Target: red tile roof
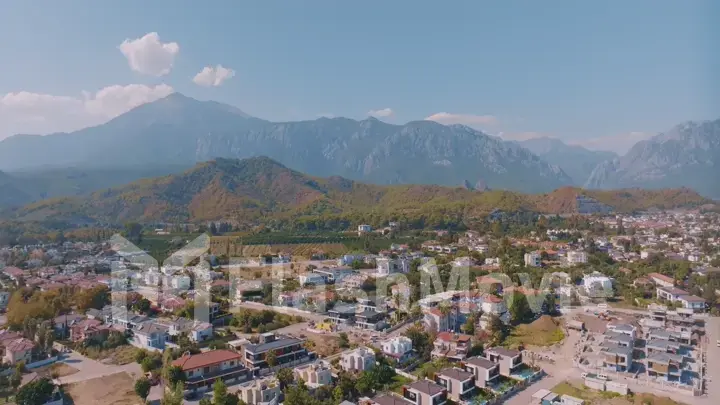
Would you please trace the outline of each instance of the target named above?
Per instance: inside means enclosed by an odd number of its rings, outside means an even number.
[[[448,342],[456,341],[459,342],[468,342],[472,340],[472,336],[464,334],[454,334],[450,332],[441,332],[437,334],[437,339]]]
[[[178,366],[182,367],[183,371],[204,367],[227,361],[236,360],[242,360],[242,354],[228,350],[215,350],[193,355],[185,355],[172,362],[173,366]]]

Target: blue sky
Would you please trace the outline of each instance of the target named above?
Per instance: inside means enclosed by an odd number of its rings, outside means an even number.
[[[713,1],[640,0],[595,2],[573,1],[432,2],[426,1],[309,1],[297,2],[191,1],[53,2],[7,1],[0,2],[0,138],[18,132],[44,133],[100,123],[141,102],[151,100],[174,90],[199,99],[211,99],[235,105],[253,115],[272,120],[314,119],[323,114],[361,119],[374,110],[387,122],[400,123],[435,116],[443,122],[460,122],[513,139],[546,135],[596,148],[624,151],[632,142],[690,119],[714,119],[720,117],[719,67],[720,31],[711,19],[720,9]],[[166,54],[152,55],[153,49],[139,50],[136,70],[120,46],[126,39],[138,49],[146,43],[132,42],[154,31]],[[235,72],[224,80],[192,82],[201,69],[219,65]]]

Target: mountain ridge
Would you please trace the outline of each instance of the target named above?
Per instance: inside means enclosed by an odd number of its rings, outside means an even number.
[[[720,119],[699,122],[687,121],[649,139],[636,144],[624,156],[600,163],[593,171],[586,184],[587,188],[607,189],[611,188],[630,187],[664,188],[682,186],[690,187],[704,195],[715,198],[720,197],[720,185],[714,177],[720,172]]]
[[[267,157],[255,157],[246,159],[219,159],[201,163],[182,173],[143,180],[77,197],[56,198],[33,203],[21,208],[4,211],[2,216],[6,221],[23,222],[45,222],[73,224],[120,224],[130,221],[147,223],[160,222],[199,222],[215,220],[228,220],[249,227],[262,223],[295,226],[313,221],[349,224],[367,220],[392,217],[419,227],[472,218],[481,218],[498,209],[508,212],[533,212],[555,214],[577,213],[577,195],[586,196],[623,212],[659,207],[699,206],[710,202],[689,189],[653,191],[640,190],[588,191],[572,187],[565,187],[546,194],[529,195],[502,190],[480,192],[458,187],[445,187],[434,185],[375,185],[362,183],[336,176],[321,178],[295,171]]]
[[[14,170],[42,165],[57,167],[75,166],[86,167],[97,164],[139,166],[151,163],[169,165],[188,165],[217,158],[246,158],[254,156],[268,156],[305,173],[319,176],[338,175],[355,180],[384,184],[416,183],[454,185],[466,180],[474,183],[481,179],[490,187],[532,192],[548,191],[572,183],[572,179],[558,167],[548,163],[521,147],[461,125],[446,126],[432,121],[412,121],[402,125],[390,124],[371,117],[358,121],[347,118],[322,118],[310,121],[272,122],[252,117],[233,107],[213,102],[202,102],[176,93],[163,99],[142,105],[102,125],[73,132],[43,136],[16,136],[0,141],[0,169]]]

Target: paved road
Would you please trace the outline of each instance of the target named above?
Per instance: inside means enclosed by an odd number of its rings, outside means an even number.
[[[63,354],[63,359],[58,362],[64,363],[78,370],[77,373],[68,376],[57,378],[61,384],[68,384],[92,379],[105,376],[111,375],[122,372],[126,372],[135,378],[143,374],[139,364],[135,363],[126,364],[121,366],[115,365],[104,364],[73,352],[71,353]]]

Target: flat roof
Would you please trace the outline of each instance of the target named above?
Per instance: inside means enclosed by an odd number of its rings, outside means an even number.
[[[271,342],[258,344],[253,344],[245,346],[245,350],[254,353],[260,353],[275,349],[281,348],[283,347],[302,343],[303,340],[295,338],[288,337],[284,337],[277,340]]]

